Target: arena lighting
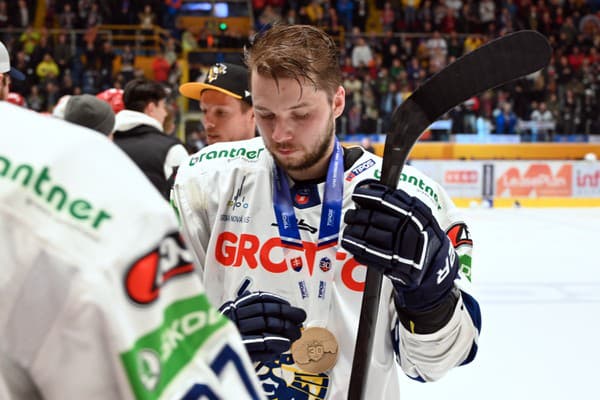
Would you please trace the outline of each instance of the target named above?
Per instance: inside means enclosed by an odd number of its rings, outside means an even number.
[[[213,16],[220,18],[224,18],[229,17],[229,7],[227,3],[223,2],[212,3],[210,2],[187,2],[181,6],[181,12],[194,13],[210,13],[212,9]]]

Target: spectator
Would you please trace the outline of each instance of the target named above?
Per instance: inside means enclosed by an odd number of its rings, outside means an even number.
[[[130,45],[126,44],[123,50],[120,55],[121,64],[120,71],[124,78],[127,82],[133,79],[134,75],[135,57],[136,57]]]
[[[358,37],[356,43],[356,44],[352,50],[352,64],[354,68],[364,68],[369,66],[373,61],[373,53],[370,46],[366,42],[365,37]]]
[[[18,9],[17,14],[18,18],[18,22],[17,26],[23,28],[30,26],[32,22],[30,16],[30,12],[26,1],[24,0],[18,0]]]
[[[64,33],[60,33],[57,38],[57,42],[54,47],[53,57],[58,66],[60,71],[65,71],[70,68],[71,63],[73,56],[71,44],[67,42],[67,35]]]
[[[102,43],[102,47],[98,54],[99,70],[99,85],[101,90],[107,89],[112,86],[113,74],[113,64],[116,57],[113,50],[112,45],[110,41],[107,40]]]
[[[0,1],[0,29],[6,29],[9,25],[9,15],[7,6],[6,1],[1,0],[3,1]]]
[[[163,86],[157,82],[144,79],[134,79],[127,84],[124,90],[123,99],[125,109],[117,114],[114,138],[115,143],[131,158],[154,185],[164,198],[168,200],[171,182],[179,165],[188,155],[182,143],[175,138],[167,136],[163,133],[163,123],[167,114],[166,103],[167,94]]]
[[[58,66],[52,57],[50,53],[46,53],[43,57],[43,60],[37,65],[36,69],[36,73],[38,77],[41,82],[47,82],[45,81],[56,79],[58,76],[60,71]]]
[[[561,102],[561,112],[559,117],[560,131],[565,134],[573,134],[578,133],[578,128],[581,121],[581,105],[579,100],[572,89],[568,88],[565,92],[564,96]]]
[[[516,132],[517,118],[516,114],[512,110],[512,105],[508,102],[504,102],[501,109],[498,113],[497,111],[496,122],[496,134],[515,134]]]
[[[58,14],[58,23],[61,28],[67,30],[71,30],[76,28],[77,16],[75,12],[73,12],[72,7],[70,3],[66,2],[63,7],[63,11]]]
[[[308,22],[312,25],[319,26],[321,25],[324,17],[324,11],[321,5],[319,0],[310,0],[309,4],[305,7],[305,11],[308,18]]]
[[[26,99],[29,108],[35,111],[39,112],[44,111],[45,98],[40,94],[39,85],[34,85],[30,88],[30,92]]]
[[[406,29],[410,31],[414,29],[417,22],[417,11],[419,8],[421,0],[402,0],[402,7],[404,15],[404,25]]]
[[[361,147],[368,152],[375,154],[375,149],[369,137],[365,136],[361,141]]]
[[[546,103],[542,100],[532,112],[530,117],[531,121],[536,122],[542,126],[537,127],[532,130],[532,141],[537,141],[538,139],[544,141],[550,140],[551,138],[552,129],[545,125],[547,125],[555,122],[555,118],[547,107]]]
[[[182,95],[199,101],[202,114],[202,121],[206,134],[207,144],[213,144],[218,142],[250,139],[255,137],[255,117],[252,108],[252,100],[250,95],[247,69],[239,65],[224,63],[219,63],[210,67],[204,83],[192,82],[181,85],[180,90]]]
[[[163,52],[158,52],[154,58],[152,62],[152,66],[153,76],[154,80],[161,83],[164,83],[168,81],[170,66],[166,58],[165,57]]]

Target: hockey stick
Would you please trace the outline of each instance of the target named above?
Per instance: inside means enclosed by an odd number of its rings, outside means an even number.
[[[412,148],[427,127],[449,110],[473,96],[534,72],[548,65],[552,50],[546,38],[536,31],[519,31],[499,38],[463,56],[433,76],[414,91],[392,114],[391,131],[387,136],[384,148],[383,163],[380,182],[395,188],[406,160]],[[372,268],[367,268],[366,280],[348,394],[348,400],[366,399],[365,387],[370,366],[373,341],[378,312],[382,275]]]

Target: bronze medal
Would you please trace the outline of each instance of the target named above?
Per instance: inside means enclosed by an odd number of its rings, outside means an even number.
[[[292,344],[291,349],[292,356],[296,365],[305,372],[319,374],[329,370],[336,364],[338,355],[338,344],[336,338],[329,330],[319,327],[312,327],[303,330],[301,337]]]

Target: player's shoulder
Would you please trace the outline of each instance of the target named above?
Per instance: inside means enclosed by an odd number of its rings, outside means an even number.
[[[171,212],[162,198],[132,161],[115,144],[99,133],[50,116],[43,115],[0,102],[0,117],[7,126],[16,128],[18,132],[3,129],[0,134],[0,202],[12,205],[3,212],[19,216],[19,221],[30,226],[36,226],[36,232],[58,242],[86,241],[90,247],[103,247],[116,236],[122,235],[129,222],[136,219],[141,220],[150,215],[165,215]]]
[[[247,170],[251,170],[256,168],[261,169],[268,165],[272,161],[261,137],[257,137],[251,139],[239,141],[217,143],[203,148],[187,158],[186,162],[181,165],[178,174],[178,180],[189,178],[191,176],[210,175],[216,173],[221,173],[240,168]]]
[[[429,204],[432,209],[442,210],[444,207],[445,198],[447,197],[441,185],[436,181],[417,168],[411,165],[405,165],[402,171],[398,186],[408,193],[419,198]]]

